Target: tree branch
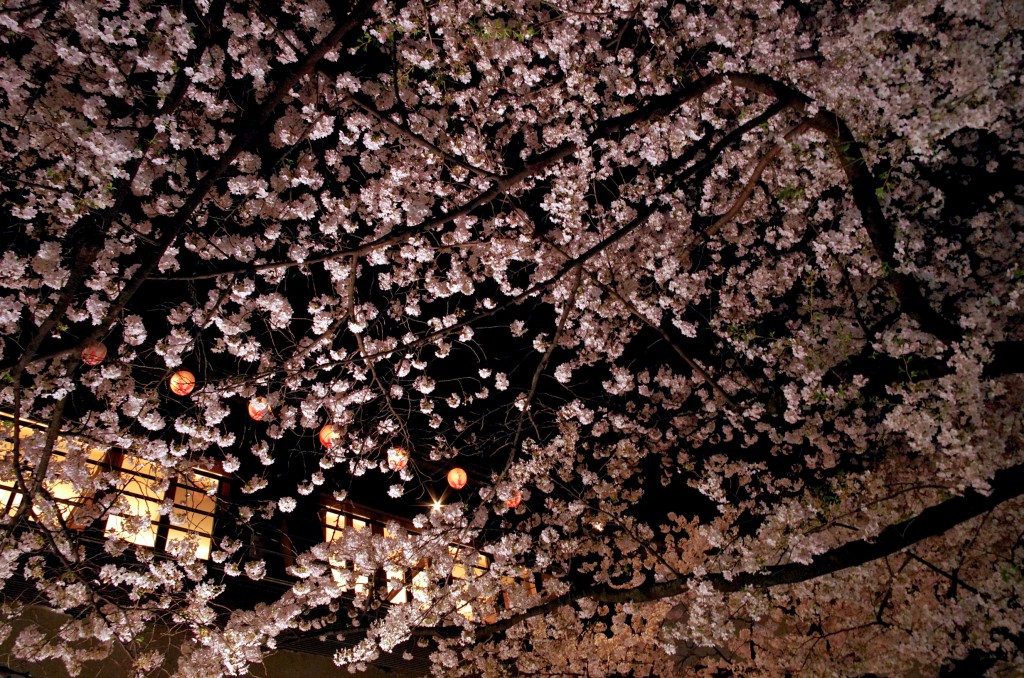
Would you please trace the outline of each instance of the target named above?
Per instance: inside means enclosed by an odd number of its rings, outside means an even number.
[[[903,311],[916,320],[924,330],[949,343],[962,337],[962,331],[943,317],[930,306],[916,282],[909,275],[897,272],[898,264],[895,255],[895,230],[886,218],[875,193],[879,184],[870,171],[858,143],[846,123],[838,115],[820,108],[810,121],[812,127],[826,136],[837,155],[851,188],[852,196],[862,219],[862,223],[870,238],[874,249],[889,271],[889,281]],[[810,98],[796,90],[766,76],[731,73],[726,76],[733,85],[792,100],[797,110],[805,110],[811,102]]]
[[[582,265],[576,268],[568,299],[566,300],[560,317],[557,323],[554,335],[541,360],[534,372],[529,391],[519,419],[510,450],[509,456],[501,475],[508,471],[515,457],[526,419],[534,420],[530,410],[538,389],[541,377],[550,361],[551,357],[561,338],[570,313],[574,310],[582,272]]]
[[[566,142],[535,157],[513,173],[492,178],[491,186],[455,209],[445,211],[425,221],[396,230],[354,247],[330,252],[301,261],[279,261],[228,269],[196,277],[209,278],[243,272],[250,272],[314,265],[348,257],[365,255],[375,250],[399,244],[417,235],[428,232],[462,217],[471,215],[477,210],[491,203],[526,180],[580,151],[580,144]],[[721,76],[708,76],[692,83],[672,94],[652,98],[648,104],[626,114],[598,123],[588,136],[587,145],[606,139],[641,121],[656,121],[682,105],[700,96],[723,81]]]
[[[504,631],[528,619],[551,611],[580,599],[590,599],[600,603],[648,602],[678,595],[702,581],[711,583],[714,588],[724,593],[737,592],[747,588],[762,589],[800,583],[862,565],[898,552],[923,540],[940,535],[952,528],[1024,494],[1024,463],[999,471],[991,482],[992,493],[984,495],[973,490],[925,509],[915,516],[885,528],[875,538],[852,541],[820,555],[807,564],[791,563],[736,575],[727,579],[722,573],[714,573],[702,578],[686,577],[665,582],[658,582],[631,589],[619,590],[604,586],[594,586],[570,590],[535,607],[493,624],[479,626],[474,634],[478,640]],[[458,637],[464,632],[461,627],[417,628],[413,635],[437,637]]]
[[[392,120],[380,112],[361,96],[352,93],[344,95],[344,98],[369,115],[396,134],[403,137],[442,159],[481,177],[492,179],[498,178],[498,175],[484,168],[478,167],[458,157],[446,152],[433,143]]]
[[[925,509],[916,516],[886,528],[874,538],[852,541],[817,557],[809,564],[790,563],[757,573],[744,573],[729,581],[719,574],[708,577],[719,591],[737,591],[747,587],[764,588],[802,582],[861,565],[897,552],[925,539],[939,535],[956,526],[988,511],[1011,499],[1024,495],[1024,464],[1019,464],[997,473],[991,482],[992,492],[987,496],[970,489],[964,496],[955,497]]]
[[[128,302],[150,276],[166,250],[176,239],[211,189],[238,156],[256,137],[264,128],[278,105],[291,95],[292,90],[351,31],[360,25],[371,12],[373,3],[368,0],[356,5],[344,21],[339,21],[331,32],[319,43],[281,79],[275,89],[241,125],[239,133],[234,137],[228,149],[216,160],[211,168],[197,183],[195,188],[175,214],[163,226],[163,234],[155,249],[127,283],[99,326],[86,341],[94,340],[108,327],[118,321]]]

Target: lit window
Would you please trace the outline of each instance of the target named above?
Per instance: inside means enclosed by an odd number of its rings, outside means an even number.
[[[135,456],[101,450],[65,436],[59,436],[48,462],[43,488],[56,503],[63,521],[73,529],[86,529],[89,521],[76,522],[76,510],[86,504],[101,503],[105,520],[103,525],[104,535],[115,535],[136,545],[173,551],[192,550],[198,558],[209,559],[212,542],[217,494],[220,487],[220,477],[208,471],[194,471],[187,474],[169,476],[162,466]],[[13,516],[24,498],[17,490],[13,458],[13,422],[4,421],[0,423],[0,511]],[[42,424],[22,423],[20,430],[23,445],[22,473],[26,481],[31,481],[33,472],[40,460],[35,459],[46,437]],[[95,494],[92,480],[105,471],[111,473],[113,493],[108,490]],[[170,501],[171,509],[166,519],[161,516],[161,505]]]
[[[122,482],[119,488],[119,495],[111,508],[111,514],[107,520],[105,531],[106,536],[113,535],[141,546],[155,547],[160,515],[160,505],[166,491],[166,485],[162,467],[145,460],[124,454],[120,465]]]
[[[346,530],[361,531],[369,525],[366,519],[347,514],[337,510],[328,508],[323,511],[324,521],[325,539],[326,543],[332,543],[340,539]],[[347,575],[346,571],[353,572],[354,568],[351,562],[332,557],[329,562],[332,567],[332,575],[336,583],[340,584],[343,590],[351,590],[350,584],[354,583],[354,593],[359,596],[366,596],[369,590],[370,575],[364,572],[356,572]]]
[[[515,597],[536,595],[536,589],[530,571],[524,567],[518,568],[516,577],[503,577],[500,582],[503,590],[501,598],[483,597],[469,598],[470,582],[484,575],[492,565],[490,556],[465,546],[452,545],[448,547],[452,560],[448,588],[455,601],[457,611],[471,621],[479,617],[484,623],[494,623],[497,619],[499,599],[507,608]],[[411,567],[406,567],[400,550],[396,546],[376,575],[387,591],[381,596],[385,601],[395,604],[404,604],[414,601],[423,611],[431,606],[427,594],[430,583],[430,561],[422,560]],[[347,529],[358,531],[369,527],[386,540],[397,537],[387,526],[376,522],[371,526],[370,520],[333,507],[324,507],[321,514],[325,540],[329,544],[341,540]],[[329,561],[334,579],[345,591],[350,591],[359,596],[367,596],[374,573],[359,571],[351,560],[331,557]]]
[[[474,552],[464,547],[450,546],[448,551],[455,559],[451,575],[453,580],[472,580],[484,574],[490,566],[490,560],[486,555]],[[473,601],[465,600],[461,594],[467,589],[465,585],[459,586],[453,581],[452,589],[456,596],[457,611],[469,620],[474,620]],[[477,605],[486,608],[493,606],[493,599],[486,598],[476,601]],[[472,563],[467,569],[465,562]]]
[[[521,600],[524,596],[529,597],[537,595],[537,588],[532,575],[529,569],[525,567],[517,567],[517,578],[507,577],[501,577],[502,593],[502,601],[506,608],[514,608],[517,600]]]
[[[195,545],[197,558],[208,559],[211,550],[216,508],[216,497],[220,484],[220,479],[206,472],[195,471],[186,475],[179,475],[174,488],[174,502],[167,534],[167,550],[173,550],[176,544]]]
[[[427,571],[428,563],[425,561],[418,564],[414,575],[411,579],[409,586],[413,600],[417,601],[421,610],[425,610],[429,608],[430,602],[427,590],[429,585],[429,576]]]
[[[401,552],[397,550],[392,553],[390,558],[391,562],[384,568],[387,587],[386,600],[395,604],[403,604],[408,602],[409,596],[406,586],[407,579],[406,569],[397,564],[400,560],[401,556]],[[383,532],[385,539],[393,539],[395,536],[386,526]]]
[[[220,484],[220,477],[208,471],[195,471],[169,478],[164,468],[157,464],[131,455],[122,455],[119,466],[121,482],[118,498],[112,506],[105,528],[105,535],[112,535],[141,546],[154,547],[173,552],[193,550],[197,558],[208,559],[211,550],[216,508],[216,497]],[[167,520],[161,520],[161,507],[166,502],[172,503]]]
[[[83,504],[83,497],[89,495],[91,481],[102,469],[106,454],[103,450],[58,437],[54,445],[53,453],[47,463],[46,478],[42,485],[47,495],[56,502],[62,519],[74,527],[72,516],[75,509]],[[22,503],[23,495],[17,489],[16,473],[13,467],[13,422],[3,420],[0,424],[0,506],[0,513],[15,514]],[[41,450],[45,440],[45,432],[32,425],[24,423],[20,426],[22,475],[26,483],[31,483],[35,468],[39,462],[30,451],[34,448]]]

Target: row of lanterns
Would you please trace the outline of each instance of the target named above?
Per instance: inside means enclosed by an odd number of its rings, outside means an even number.
[[[193,391],[196,384],[196,378],[192,372],[185,370],[179,370],[172,374],[169,381],[171,391],[177,395],[182,396],[187,396]],[[271,411],[267,398],[260,396],[251,398],[247,407],[248,416],[256,421],[262,421]]]
[[[178,370],[169,377],[169,386],[171,391],[178,396],[187,396],[193,392],[197,382],[195,375],[187,370]],[[82,349],[81,356],[83,362],[90,366],[97,366],[105,359],[107,352],[105,345],[99,342],[93,342],[88,344]],[[270,412],[269,403],[265,397],[259,396],[251,399],[248,405],[248,413],[251,418],[257,421],[263,420]]]
[[[179,370],[172,374],[169,381],[171,391],[177,395],[182,396],[187,396],[193,391],[196,384],[196,378],[192,372],[185,370]],[[262,396],[258,396],[250,399],[247,408],[248,415],[255,421],[261,421],[269,415],[271,411],[267,398]]]
[[[391,447],[387,452],[387,465],[393,471],[400,471],[407,466],[409,459],[409,453],[400,447]],[[464,488],[468,481],[468,476],[465,470],[460,467],[454,467],[447,473],[447,481],[450,487],[457,491]],[[327,448],[331,448],[340,437],[340,433],[336,430],[332,424],[326,424],[321,429],[319,435],[320,442]],[[522,501],[521,493],[517,490],[505,503],[510,508],[516,508]]]
[[[169,381],[170,391],[179,396],[188,396],[196,387],[196,376],[188,370],[178,370],[171,375]],[[88,365],[95,366],[101,363],[108,353],[105,345],[99,342],[92,342],[83,348],[81,354],[82,361]],[[265,397],[259,396],[251,399],[247,408],[249,416],[256,421],[262,421],[270,412],[270,405]],[[393,471],[400,471],[407,466],[409,459],[408,452],[399,447],[391,447],[387,453],[387,465]],[[461,490],[466,486],[468,479],[466,471],[459,467],[454,467],[447,473],[447,480],[450,487],[456,490]],[[319,431],[319,439],[324,448],[332,448],[341,436],[332,424],[327,424]],[[516,508],[521,502],[521,493],[517,490],[505,503],[510,508]]]
[[[409,458],[408,452],[399,447],[391,447],[387,452],[387,465],[393,471],[400,471],[407,466]],[[448,484],[455,490],[460,490],[467,484],[468,476],[464,469],[455,466],[448,472],[447,477]],[[319,441],[327,448],[333,447],[340,435],[332,424],[325,424],[319,432]]]

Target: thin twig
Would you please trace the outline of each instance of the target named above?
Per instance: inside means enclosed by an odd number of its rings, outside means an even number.
[[[533,421],[530,409],[538,388],[541,376],[545,370],[562,335],[569,316],[575,305],[582,272],[582,266],[577,266],[575,270],[576,275],[571,283],[569,297],[565,302],[553,338],[534,372],[529,391],[521,413],[511,447],[509,456],[501,475],[508,471],[515,456],[526,418],[529,417]],[[536,423],[534,422],[535,432],[540,439],[540,432],[536,430]]]
[[[418,145],[448,162],[484,178],[493,179],[499,177],[495,173],[483,168],[478,167],[458,157],[446,152],[428,140],[395,122],[380,112],[368,102],[357,95],[349,93],[342,97],[372,117],[395,133]]]

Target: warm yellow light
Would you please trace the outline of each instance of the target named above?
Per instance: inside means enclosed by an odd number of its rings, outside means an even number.
[[[393,471],[400,471],[406,467],[409,457],[408,453],[403,449],[399,447],[391,447],[387,453],[387,466]]]
[[[193,373],[186,370],[180,370],[171,375],[170,380],[170,388],[173,393],[180,396],[187,396],[192,392],[196,384],[196,379]]]
[[[442,506],[441,501],[439,500],[434,500],[432,507],[433,507],[433,510],[439,510]]]
[[[455,490],[461,490],[467,484],[467,474],[461,467],[455,467],[448,472],[447,477],[448,484]]]

